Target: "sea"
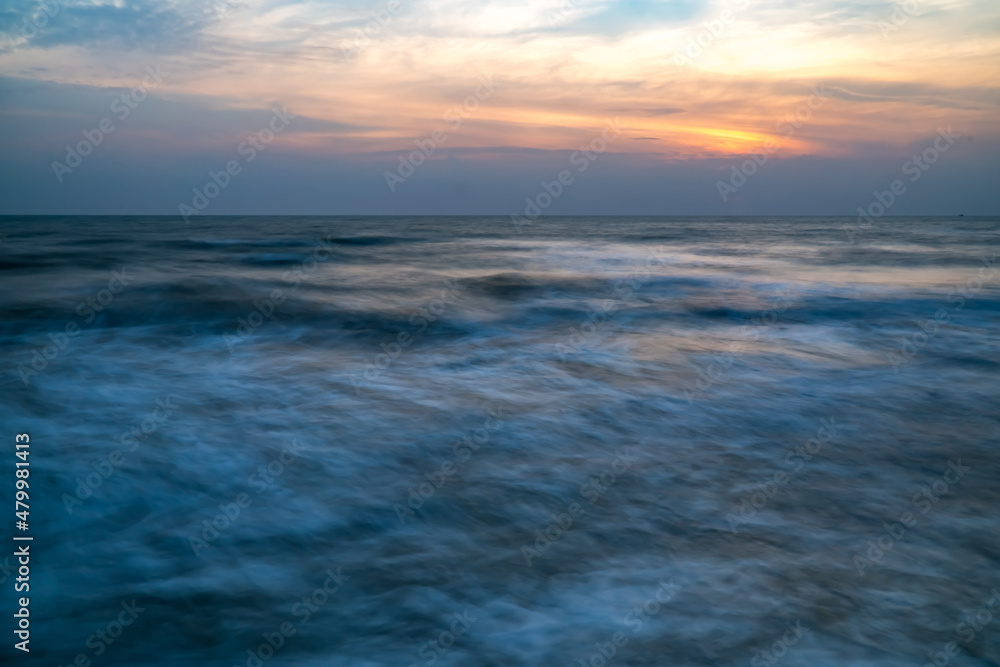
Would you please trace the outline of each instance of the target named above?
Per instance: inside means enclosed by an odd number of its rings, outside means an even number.
[[[0,414],[4,504],[0,574],[4,663],[80,667],[167,665],[238,667],[737,666],[1000,666],[1000,218],[537,217],[194,217],[8,217],[0,218]],[[13,517],[17,461],[25,459],[29,516],[22,529]],[[17,599],[30,597],[30,655],[16,648]],[[16,547],[30,544],[30,591],[19,593]]]

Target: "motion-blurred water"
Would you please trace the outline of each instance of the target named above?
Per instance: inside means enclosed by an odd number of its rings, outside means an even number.
[[[4,439],[32,435],[32,664],[69,665],[80,655],[98,665],[657,665],[919,665],[946,658],[953,665],[1000,665],[1000,617],[980,615],[1000,585],[1000,372],[1000,273],[996,268],[1000,219],[884,219],[849,240],[848,219],[551,218],[517,230],[506,218],[259,218],[8,218],[0,221]],[[12,575],[3,571],[4,614],[13,609]],[[13,445],[3,467],[13,496]],[[15,656],[8,628],[1,656]]]

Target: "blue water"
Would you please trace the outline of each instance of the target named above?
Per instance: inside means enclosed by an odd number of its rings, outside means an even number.
[[[32,664],[69,665],[81,655],[93,665],[499,666],[516,665],[922,665],[940,657],[960,666],[1000,665],[1000,596],[1000,408],[999,218],[891,218],[852,232],[847,218],[549,218],[518,230],[507,218],[197,218],[6,218],[0,219],[1,436],[32,435]],[[0,571],[6,626],[0,659],[22,658],[12,647],[13,577]],[[4,494],[13,495],[13,445],[6,453]]]

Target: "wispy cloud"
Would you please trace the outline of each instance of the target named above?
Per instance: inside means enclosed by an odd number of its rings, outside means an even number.
[[[633,151],[667,160],[704,160],[737,156],[783,134],[778,125],[814,84],[825,83],[832,100],[783,146],[781,156],[849,157],[897,151],[916,142],[939,123],[961,125],[970,136],[997,139],[1000,92],[996,85],[996,63],[1000,61],[1000,5],[984,0],[921,0],[920,10],[888,38],[876,26],[893,12],[893,3],[831,0],[795,5],[779,0],[732,0],[675,2],[590,0],[336,0],[47,0],[60,8],[41,28],[19,36],[19,28],[39,12],[43,3],[18,0],[0,9],[0,72],[7,95],[1,112],[23,133],[9,138],[23,150],[46,154],[54,141],[81,130],[82,115],[95,114],[115,90],[127,89],[145,65],[161,62],[173,74],[116,140],[136,146],[159,142],[171,150],[225,142],[276,102],[287,105],[301,118],[282,140],[304,155],[373,155],[401,150],[439,124],[446,110],[469,95],[479,77],[492,74],[504,84],[483,108],[449,137],[445,149],[573,151],[610,117],[620,116],[627,130],[613,151]],[[679,71],[671,59],[729,7],[742,8],[693,65]]]

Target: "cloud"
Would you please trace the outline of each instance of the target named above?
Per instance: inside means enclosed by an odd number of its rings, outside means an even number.
[[[166,155],[215,146],[223,153],[242,141],[248,133],[257,131],[267,124],[273,109],[285,106],[277,100],[250,108],[234,106],[231,100],[201,96],[172,95],[162,98],[154,89],[122,120],[120,97],[129,92],[129,88],[108,88],[34,81],[20,78],[0,77],[0,136],[6,145],[16,145],[28,153],[47,153],[55,160],[63,154],[65,145],[80,141],[83,131],[95,128],[103,118],[109,118],[116,128],[107,141],[141,153]],[[347,136],[378,130],[376,126],[337,122],[298,114],[293,107],[288,111],[297,116],[286,132],[290,138],[299,135],[324,137]]]
[[[598,11],[591,12],[570,23],[564,30],[579,34],[598,35],[606,37],[620,37],[627,34],[654,29],[661,26],[676,26],[692,20],[704,13],[709,4],[695,0],[677,0],[670,2],[663,2],[655,0],[622,0],[618,2],[604,2]]]
[[[610,109],[609,112],[622,113],[639,116],[659,116],[683,113],[686,109],[666,107],[664,108],[624,108]]]
[[[917,86],[905,85],[904,87],[909,89],[908,93],[893,95],[884,93],[892,87],[884,82],[877,87],[878,93],[871,93],[853,92],[839,87],[829,87],[830,94],[837,99],[859,102],[900,102],[938,107],[947,109],[982,110],[982,106],[956,100],[929,97],[922,93]],[[972,91],[976,97],[997,97],[997,92],[993,90],[983,90],[979,91]],[[961,91],[942,91],[938,88],[938,92],[953,93]],[[875,87],[869,82],[865,87],[870,88]],[[996,104],[995,98],[992,103]]]
[[[173,52],[190,48],[196,44],[199,33],[218,20],[230,9],[223,0],[200,2],[192,0],[131,0],[127,2],[83,2],[67,0],[46,0],[33,3],[19,2],[17,7],[4,13],[2,29],[9,34],[18,48],[34,48],[49,49],[65,45],[90,46],[120,50],[141,49],[156,52]]]
[[[245,133],[259,130],[274,105],[285,105],[298,117],[275,150],[311,160],[339,160],[346,164],[390,163],[436,129],[448,130],[441,159],[504,168],[535,164],[533,156],[573,150],[590,141],[610,117],[620,117],[626,131],[610,151],[633,154],[630,164],[687,162],[690,166],[755,150],[772,138],[781,142],[774,163],[805,157],[868,160],[897,156],[944,124],[987,142],[1000,138],[1000,93],[993,80],[1000,49],[1000,5],[982,0],[921,0],[922,11],[886,38],[875,24],[891,15],[893,2],[854,3],[832,0],[796,5],[783,0],[753,0],[686,66],[679,68],[672,58],[738,0],[665,2],[637,0],[400,0],[399,11],[388,12],[388,0],[234,0],[232,7],[210,0],[66,0],[37,30],[17,38],[18,26],[36,15],[43,3],[13,0],[0,9],[0,25],[16,35],[0,55],[0,132],[13,162],[46,164],[108,112],[112,99],[140,81],[144,66],[161,64],[172,75],[115,133],[85,169],[114,178],[110,155],[141,170],[144,153],[151,169],[166,162],[203,165],[226,155]],[[453,127],[443,115],[469,97],[487,75],[494,75],[498,89]],[[830,99],[808,113],[790,137],[783,128],[819,84],[825,85]]]

